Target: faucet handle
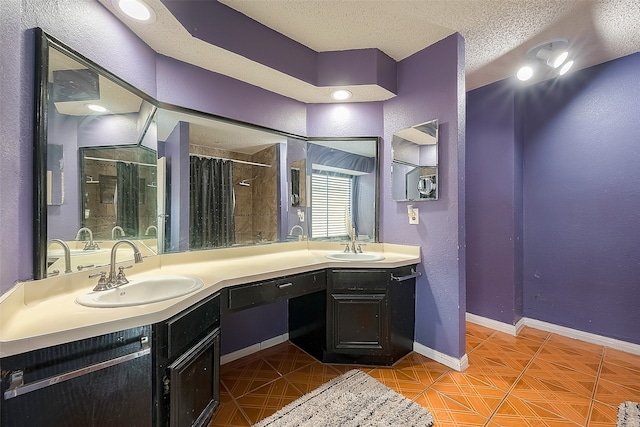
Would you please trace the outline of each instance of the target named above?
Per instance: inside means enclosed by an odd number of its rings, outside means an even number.
[[[102,291],[107,290],[110,288],[108,284],[105,271],[101,271],[100,273],[92,274],[88,276],[90,278],[94,278],[99,276],[98,284],[94,287],[93,291]]]
[[[84,251],[92,250],[96,250],[100,249],[98,245],[98,242],[92,241],[94,242],[89,241],[85,243]]]
[[[124,272],[124,269],[128,269],[134,267],[131,265],[127,266],[122,266],[118,267],[118,273],[116,277],[116,286],[124,285],[125,284],[129,283],[129,282]]]
[[[345,248],[343,252],[348,253],[349,253],[351,249],[350,248],[350,243],[346,243],[345,246]]]

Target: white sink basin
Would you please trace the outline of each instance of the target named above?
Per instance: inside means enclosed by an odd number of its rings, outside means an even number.
[[[152,303],[166,300],[186,295],[200,289],[203,285],[203,281],[198,278],[190,276],[159,276],[142,279],[132,279],[128,284],[112,289],[105,291],[95,291],[81,295],[76,298],[76,302],[82,305],[92,307],[118,307],[133,306]]]
[[[370,262],[382,260],[384,259],[384,256],[374,253],[348,253],[340,252],[327,255],[325,257],[332,260],[355,262]]]

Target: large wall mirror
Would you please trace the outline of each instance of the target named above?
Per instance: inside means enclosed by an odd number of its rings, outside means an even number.
[[[133,240],[146,257],[164,253],[305,240],[344,240],[356,237],[362,240],[378,241],[378,220],[379,138],[311,139],[158,102],[41,31],[38,39],[40,56],[36,71],[38,81],[35,132],[35,156],[34,275],[36,279],[107,265],[110,261],[110,248],[120,239]],[[134,257],[124,245],[117,253],[118,263]]]
[[[307,163],[307,175],[310,179],[310,208],[308,213],[311,218],[310,238],[314,239],[331,240],[342,240],[346,238],[356,238],[363,241],[377,241],[378,236],[377,232],[378,176],[378,141],[374,139],[313,139],[308,142],[306,165]]]
[[[394,201],[426,201],[438,199],[438,120],[432,120],[394,133],[392,141],[392,197]]]
[[[144,94],[52,39],[44,36],[39,38],[41,57],[37,69],[40,83],[36,118],[36,180],[35,277],[40,278],[107,264],[109,263],[109,250],[118,238],[136,239],[144,255],[153,255],[158,251],[155,242],[145,238],[145,232],[155,227],[157,214],[155,183],[156,179],[156,138],[153,119],[156,108]],[[133,259],[133,252],[123,248],[117,260]]]

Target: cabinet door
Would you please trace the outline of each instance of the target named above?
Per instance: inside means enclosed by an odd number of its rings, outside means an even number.
[[[331,346],[330,352],[352,354],[373,354],[384,353],[388,346],[388,336],[387,299],[384,293],[352,293],[348,294],[331,294],[329,311],[331,324],[329,334]]]
[[[147,346],[151,328],[147,326],[114,333],[9,357],[1,360],[3,374],[20,371],[24,373],[24,385],[10,388],[8,378],[3,378],[0,426],[6,427],[42,426],[51,427],[150,427],[152,423],[152,360],[151,349]]]
[[[178,427],[202,426],[207,425],[220,401],[219,394],[219,330],[216,329],[199,343],[174,362],[168,368],[170,413],[170,427]]]

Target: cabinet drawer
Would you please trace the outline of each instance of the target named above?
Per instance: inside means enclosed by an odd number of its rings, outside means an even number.
[[[378,290],[384,292],[387,290],[387,285],[390,278],[390,274],[388,270],[357,270],[341,269],[332,271],[331,282],[331,290],[338,290],[359,291],[364,290],[368,291],[373,290]]]
[[[228,296],[228,306],[230,310],[239,310],[272,302],[278,300],[291,298],[326,289],[326,275],[324,271],[281,278],[274,280],[253,283],[244,285],[240,285],[229,289]]]
[[[182,353],[197,340],[204,336],[207,332],[219,325],[220,307],[220,299],[219,294],[202,302],[196,306],[181,313],[167,322],[167,357],[170,359]]]

